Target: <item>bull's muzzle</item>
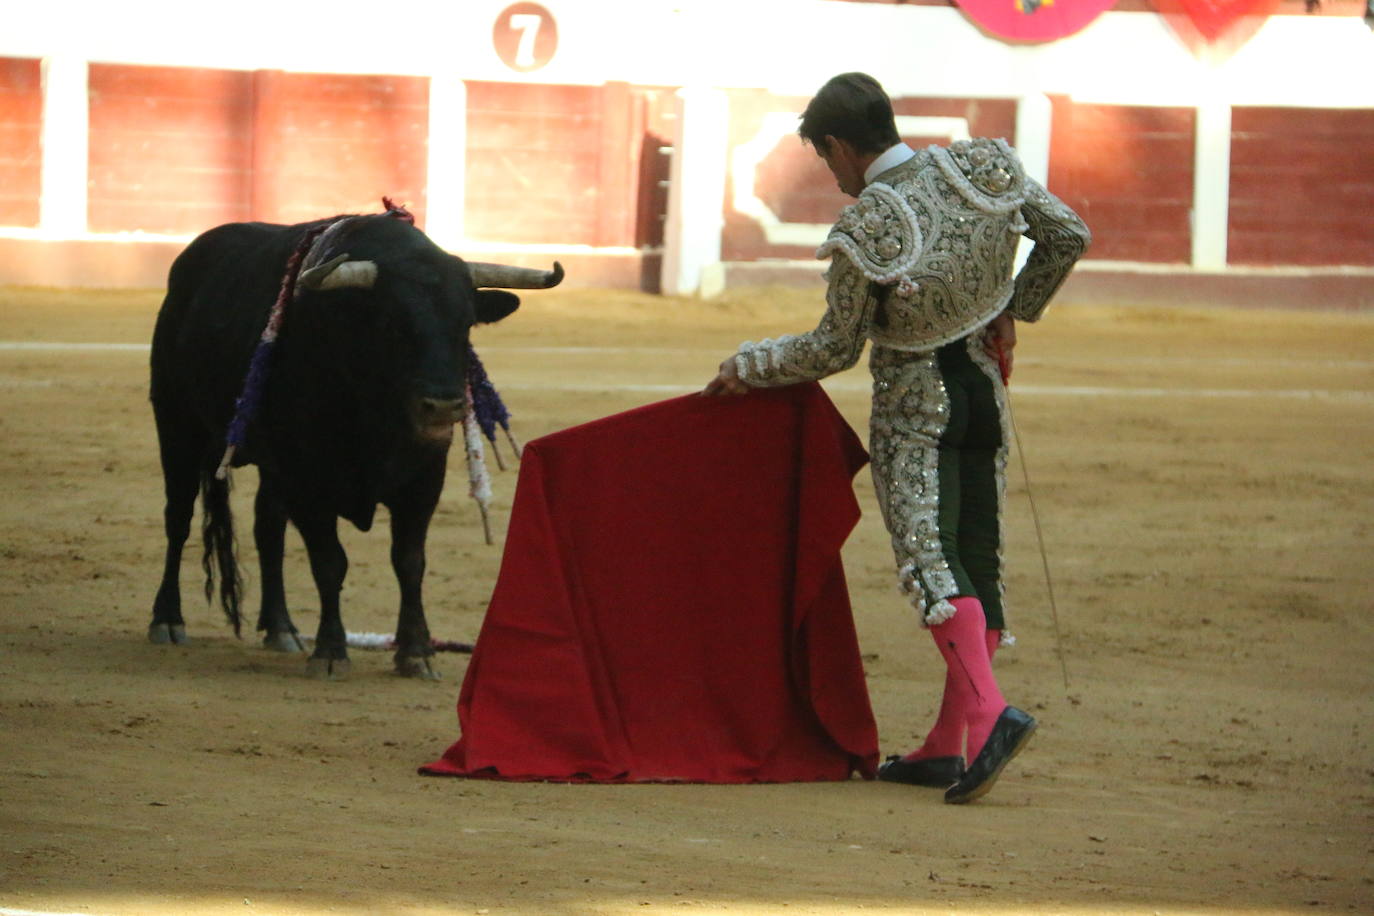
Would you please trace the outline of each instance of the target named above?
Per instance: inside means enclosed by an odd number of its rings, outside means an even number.
[[[451,398],[422,397],[415,401],[413,409],[413,418],[416,435],[423,442],[442,444],[452,442],[454,424],[460,422],[464,419],[467,401],[463,398]]]

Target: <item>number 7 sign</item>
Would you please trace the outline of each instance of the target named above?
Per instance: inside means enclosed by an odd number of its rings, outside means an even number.
[[[529,72],[545,66],[553,57],[557,46],[557,26],[552,14],[541,5],[531,2],[519,2],[507,7],[497,16],[493,30],[493,45],[500,59],[509,67],[519,72]]]

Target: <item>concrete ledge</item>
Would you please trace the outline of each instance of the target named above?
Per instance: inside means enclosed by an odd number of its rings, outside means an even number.
[[[829,263],[817,260],[805,261],[778,261],[728,262],[723,265],[725,288],[755,286],[786,286],[809,287],[824,291],[823,275]]]
[[[175,241],[93,239],[87,240],[55,240],[0,237],[0,285],[87,288],[164,288],[171,263],[187,243]],[[658,292],[660,285],[661,253],[619,250],[604,252],[576,250],[560,251],[551,246],[538,252],[486,245],[466,256],[478,261],[505,263],[520,266],[547,268],[556,260],[564,266],[566,277],[563,286],[578,288],[619,288]]]
[[[1168,265],[1122,265],[1088,261],[1072,274],[1056,298],[1058,304],[1099,304],[1152,306],[1197,305],[1354,311],[1374,310],[1374,268],[1244,268],[1206,273]],[[94,239],[76,240],[0,237],[0,285],[88,288],[163,288],[171,262],[185,246],[184,241]],[[475,260],[547,269],[556,259],[565,267],[567,288],[612,288],[659,292],[662,257],[659,251],[571,249],[561,250],[554,246],[501,246],[487,242],[462,255]],[[775,285],[803,287],[823,291],[826,262],[795,260],[721,263],[717,275],[722,288]]]
[[[1123,266],[1101,266],[1088,262],[1073,273],[1056,296],[1056,304],[1091,304],[1161,306],[1195,305],[1357,311],[1374,310],[1374,268],[1243,268],[1213,273],[1194,272],[1185,267]],[[796,261],[731,262],[724,265],[725,287],[772,285],[823,288],[821,277],[825,266],[822,262]]]
[[[169,267],[178,253],[185,247],[184,243],[168,241],[55,240],[0,238],[0,284],[53,287],[94,288],[161,288],[165,286]]]
[[[1142,305],[1146,306],[1213,305],[1240,307],[1358,311],[1374,309],[1374,271],[1339,272],[1335,270],[1293,271],[1229,271],[1224,273],[1111,271],[1093,269],[1075,271],[1058,294],[1057,303]]]

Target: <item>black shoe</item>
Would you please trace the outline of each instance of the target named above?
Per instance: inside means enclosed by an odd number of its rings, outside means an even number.
[[[877,775],[878,780],[930,787],[945,788],[957,782],[963,776],[965,762],[963,756],[946,756],[929,758],[912,761],[904,761],[898,756],[889,756],[878,768]]]
[[[945,792],[945,803],[960,804],[971,802],[987,793],[996,781],[1005,765],[1021,751],[1037,727],[1036,719],[1014,707],[1008,706],[1003,710],[985,744],[971,765],[957,782]]]

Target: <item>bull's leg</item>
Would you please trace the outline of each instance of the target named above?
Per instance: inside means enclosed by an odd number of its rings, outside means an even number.
[[[262,601],[256,629],[264,633],[263,644],[270,649],[283,652],[303,651],[305,647],[289,614],[286,602],[283,573],[283,561],[286,529],[288,518],[284,507],[277,495],[276,483],[268,474],[260,473],[260,484],[255,500],[254,538],[259,560]]]
[[[439,674],[431,662],[433,651],[422,602],[422,583],[426,564],[425,543],[429,519],[428,513],[420,518],[392,513],[392,534],[391,561],[399,585],[401,602],[398,617],[394,661],[397,674],[438,680]]]
[[[345,630],[341,620],[339,596],[348,566],[347,556],[337,536],[337,518],[332,515],[316,515],[294,520],[305,542],[320,601],[320,617],[314,650],[308,662],[307,672],[314,677],[338,680],[347,677],[349,670]]]
[[[154,408],[164,482],[164,522],[166,549],[162,580],[155,598],[148,636],[150,642],[184,644],[187,640],[181,606],[179,578],[183,548],[189,535],[199,483],[201,448],[190,422],[169,417],[169,409],[155,404]]]
[[[435,466],[421,475],[405,497],[390,504],[392,544],[391,561],[398,582],[401,600],[398,616],[394,662],[397,673],[405,676],[439,680],[440,675],[432,663],[433,649],[422,601],[422,586],[426,563],[425,547],[428,528],[444,481],[444,463],[436,462]]]

